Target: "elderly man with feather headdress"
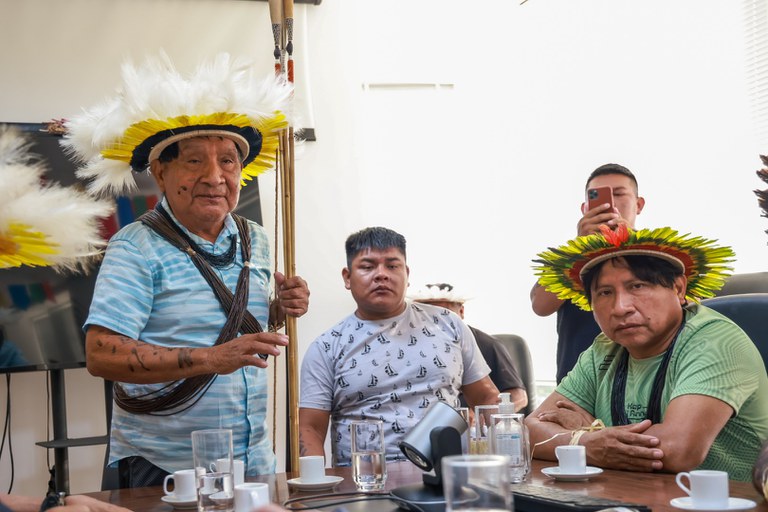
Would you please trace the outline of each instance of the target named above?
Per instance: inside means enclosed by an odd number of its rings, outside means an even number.
[[[257,80],[251,66],[222,54],[186,78],[177,72],[166,57],[150,60],[143,67],[123,66],[124,85],[117,97],[68,121],[65,143],[84,164],[78,175],[91,181],[92,192],[119,192],[134,185],[132,172],[150,170],[164,196],[156,208],[119,231],[110,241],[99,275],[86,327],[87,366],[91,373],[116,382],[109,463],[118,467],[121,487],[160,485],[167,474],[191,466],[191,431],[208,428],[227,428],[233,431],[234,457],[245,461],[248,476],[274,472],[275,464],[266,425],[267,356],[277,356],[288,341],[286,335],[265,331],[266,326],[278,327],[287,315],[298,317],[307,311],[309,291],[301,277],[287,278],[271,270],[268,238],[262,227],[234,213],[241,185],[272,166],[278,143],[278,132],[286,127],[291,87],[276,78]],[[275,277],[275,299],[269,302],[270,280]]]

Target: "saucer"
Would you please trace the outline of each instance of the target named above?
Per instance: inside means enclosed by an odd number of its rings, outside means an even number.
[[[327,475],[323,479],[317,482],[307,483],[309,482],[302,482],[301,478],[295,478],[287,481],[288,485],[300,490],[320,490],[331,489],[344,480],[344,477]]]
[[[176,509],[192,509],[197,508],[197,497],[185,497],[181,500],[173,495],[165,495],[161,497],[162,501],[171,505]]]
[[[234,494],[231,492],[222,491],[211,494],[209,497],[212,501],[217,502],[225,502],[234,499]]]
[[[542,473],[557,480],[566,481],[585,481],[594,476],[601,474],[603,470],[597,467],[587,466],[584,473],[563,473],[558,465],[553,467],[548,467],[541,470]]]
[[[746,499],[731,497],[728,500],[728,507],[725,509],[695,508],[690,497],[689,496],[672,499],[669,503],[674,507],[686,510],[725,510],[729,511],[746,510],[756,507],[756,502]]]

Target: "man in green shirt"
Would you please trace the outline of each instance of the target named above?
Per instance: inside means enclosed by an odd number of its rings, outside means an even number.
[[[748,480],[762,441],[768,438],[768,376],[759,352],[744,332],[729,319],[695,302],[720,287],[733,253],[729,248],[715,247],[713,241],[681,235],[668,228],[636,231],[620,226],[615,232],[605,227],[601,233],[578,238],[559,248],[540,254],[538,273],[543,287],[593,312],[602,332],[581,356],[575,368],[526,421],[530,432],[536,458],[554,460],[554,447],[565,444],[584,444],[588,464],[613,469],[676,472],[698,468],[728,471],[731,479]]]

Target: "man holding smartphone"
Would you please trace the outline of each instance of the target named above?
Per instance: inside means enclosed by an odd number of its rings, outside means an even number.
[[[603,224],[615,229],[621,222],[634,229],[636,216],[644,209],[645,199],[639,196],[637,180],[630,170],[620,164],[610,163],[599,167],[590,174],[586,183],[585,192],[602,187],[611,187],[613,200],[600,203],[590,209],[587,196],[581,206],[582,216],[577,225],[577,237],[599,232],[599,226]],[[533,311],[540,316],[548,316],[556,312],[558,340],[557,351],[557,372],[556,377],[558,384],[574,366],[580,354],[591,345],[595,337],[601,332],[591,312],[583,311],[569,301],[563,301],[536,283],[530,293]]]

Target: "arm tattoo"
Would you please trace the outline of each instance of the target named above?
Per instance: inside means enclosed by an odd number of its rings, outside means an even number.
[[[191,367],[193,366],[192,355],[192,349],[188,348],[181,348],[178,352],[178,364],[179,368]]]
[[[149,369],[143,362],[141,357],[136,348],[131,349],[131,353],[135,358],[137,362],[141,367],[143,369],[148,371]]]

